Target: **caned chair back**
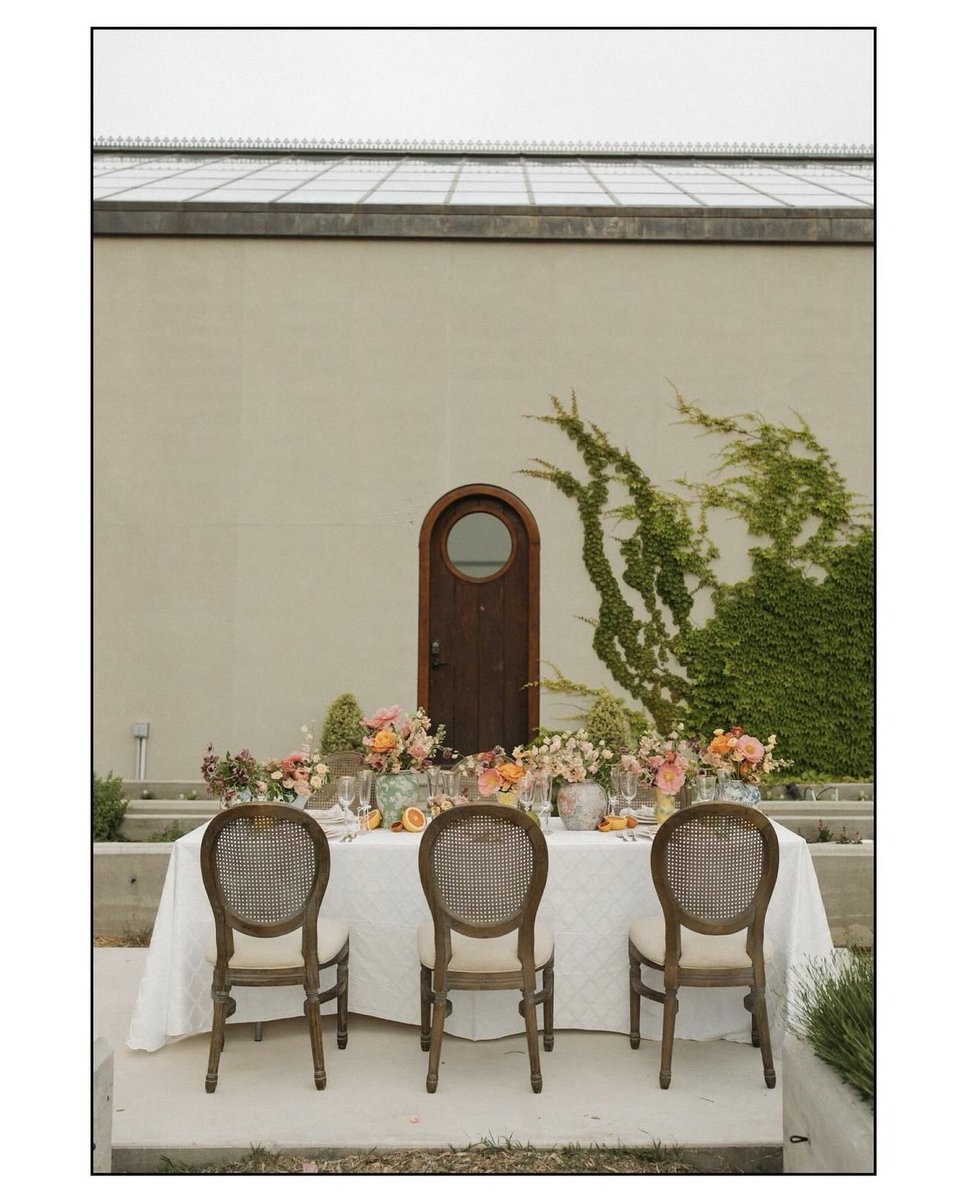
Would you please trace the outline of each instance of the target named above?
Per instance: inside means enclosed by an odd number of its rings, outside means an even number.
[[[661,825],[655,836],[651,854],[652,877],[668,926],[674,922],[701,934],[728,934],[748,927],[761,935],[766,912],[776,882],[779,864],[778,838],[770,820],[752,806],[726,803],[709,803],[678,810]]]
[[[337,781],[340,776],[345,775],[357,777],[358,772],[365,767],[364,754],[349,750],[348,752],[336,752],[326,756],[324,760],[329,769],[328,780],[321,789],[310,797],[306,806],[308,810],[318,810],[332,807],[337,801]],[[357,809],[357,797],[353,807]]]
[[[469,937],[497,937],[519,927],[527,929],[532,937],[533,924],[547,878],[548,856],[545,839],[530,815],[496,804],[471,804],[455,807],[431,821],[422,838],[419,850],[420,878],[435,925],[453,929]]]
[[[254,937],[274,937],[303,926],[316,945],[317,919],[330,871],[329,846],[320,825],[303,811],[284,804],[253,802],[231,807],[214,817],[204,833],[201,855],[203,881],[216,921],[217,951],[232,957],[232,929]]]

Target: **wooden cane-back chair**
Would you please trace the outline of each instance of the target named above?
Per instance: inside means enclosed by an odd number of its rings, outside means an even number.
[[[436,1092],[445,1018],[451,1013],[450,989],[521,991],[520,1013],[524,1017],[533,1092],[542,1091],[536,1007],[543,1003],[543,1044],[546,1051],[553,1049],[554,951],[552,930],[537,925],[535,919],[547,878],[548,854],[544,837],[530,815],[496,804],[469,804],[452,809],[430,821],[419,847],[420,877],[433,921],[420,927],[421,1045],[429,1054],[426,1091]],[[542,973],[541,991],[535,991],[537,971]]]
[[[751,806],[728,803],[708,803],[677,811],[660,826],[651,849],[651,872],[663,916],[633,921],[629,930],[630,1009],[630,1045],[636,1050],[640,1044],[640,997],[648,997],[664,1005],[660,1079],[661,1089],[669,1088],[679,986],[750,988],[743,1003],[751,1015],[751,1043],[761,1049],[765,1085],[772,1089],[776,1082],[765,998],[765,960],[772,948],[764,944],[764,921],[777,878],[779,862],[778,838],[769,818]],[[664,992],[649,988],[642,980],[642,966],[663,973]]]
[[[320,1004],[337,999],[337,1040],[340,1050],[347,1045],[347,1001],[349,936],[348,923],[319,916],[329,876],[330,860],[328,842],[318,822],[301,810],[279,803],[251,802],[225,810],[212,819],[204,834],[201,850],[202,876],[215,921],[215,935],[206,956],[214,964],[212,985],[213,1017],[206,1091],[215,1092],[226,1022],[237,1006],[230,994],[232,986],[304,986],[304,1010],[309,1026],[316,1088],[324,1089],[326,1080],[320,1018]],[[336,965],[336,984],[323,992],[320,987],[320,970]]]
[[[325,756],[325,761],[329,769],[328,780],[321,789],[310,797],[306,806],[307,810],[317,810],[330,808],[337,803],[337,781],[340,776],[347,775],[357,777],[358,772],[365,767],[364,755],[357,752],[349,751],[347,752],[336,752]],[[357,795],[352,807],[355,812],[359,803]]]

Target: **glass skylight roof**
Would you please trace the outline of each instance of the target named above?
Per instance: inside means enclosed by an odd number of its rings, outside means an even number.
[[[756,207],[783,208],[828,207],[862,209],[873,206],[873,163],[867,160],[827,161],[756,160],[749,158],[702,160],[642,157],[627,159],[579,156],[549,159],[506,157],[391,155],[378,157],[350,154],[253,156],[198,153],[160,154],[136,152],[94,154],[94,199],[136,203],[173,202],[335,205],[369,204],[424,205],[619,207]]]

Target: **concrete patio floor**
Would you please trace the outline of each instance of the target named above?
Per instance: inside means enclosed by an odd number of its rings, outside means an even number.
[[[524,1036],[477,1042],[445,1037],[437,1094],[425,1091],[426,1057],[420,1048],[417,1028],[350,1014],[348,1048],[337,1051],[333,1015],[324,1017],[327,1088],[319,1093],[313,1086],[309,1040],[303,1018],[265,1023],[262,1042],[253,1042],[252,1025],[229,1026],[216,1093],[207,1096],[203,1086],[209,1045],[207,1035],[185,1038],[153,1053],[128,1050],[124,1042],[147,953],[145,949],[95,949],[93,1035],[105,1037],[113,1052],[112,1171],[155,1173],[161,1156],[192,1165],[237,1159],[254,1147],[311,1157],[337,1157],[340,1151],[462,1147],[486,1139],[533,1145],[679,1146],[685,1159],[711,1172],[774,1173],[782,1170],[781,1051],[774,1046],[778,1083],[773,1091],[764,1086],[759,1051],[737,1043],[676,1041],[671,1089],[658,1088],[659,1045],[645,1040],[636,1053],[622,1034],[558,1030],[554,1052],[542,1054],[543,1092],[535,1096],[530,1087]]]

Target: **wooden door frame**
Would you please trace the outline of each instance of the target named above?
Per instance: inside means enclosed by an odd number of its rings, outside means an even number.
[[[428,711],[430,675],[429,658],[430,630],[430,572],[432,531],[445,510],[461,499],[482,496],[499,500],[514,510],[520,518],[526,531],[528,562],[528,613],[527,650],[529,683],[540,679],[539,621],[539,587],[540,541],[537,523],[527,506],[514,493],[490,484],[471,484],[454,489],[437,500],[426,516],[421,527],[419,545],[418,696],[418,705]],[[528,733],[539,727],[539,686],[527,688],[527,709]]]

